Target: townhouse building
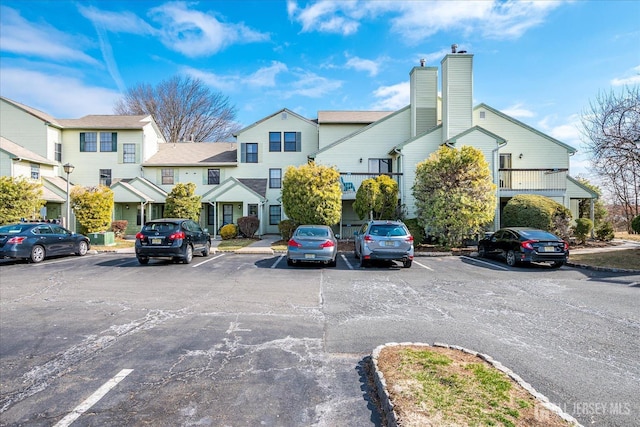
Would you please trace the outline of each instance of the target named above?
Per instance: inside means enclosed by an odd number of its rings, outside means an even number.
[[[362,222],[352,208],[358,188],[365,179],[387,174],[399,184],[399,201],[408,219],[415,215],[415,202],[412,192],[416,166],[442,145],[457,147],[469,145],[481,150],[489,164],[497,187],[497,203],[492,228],[499,228],[501,210],[510,198],[520,193],[537,194],[554,199],[578,215],[578,202],[583,199],[594,199],[598,196],[569,176],[569,163],[575,149],[485,104],[473,105],[473,55],[454,49],[442,59],[440,67],[428,66],[423,61],[409,72],[410,104],[396,111],[319,111],[316,119],[308,119],[284,107],[238,131],[235,142],[200,143],[164,141],[152,117],[134,116],[89,116],[73,120],[57,119],[5,98],[0,99],[3,145],[0,149],[1,174],[27,174],[34,160],[48,174],[60,184],[65,180],[60,166],[70,161],[77,168],[70,177],[74,184],[88,186],[104,184],[113,188],[115,201],[113,220],[126,219],[129,223],[128,233],[133,234],[145,220],[162,216],[166,197],[176,183],[193,182],[202,200],[200,224],[215,233],[223,224],[236,222],[240,216],[255,215],[261,220],[259,234],[277,234],[279,222],[286,217],[281,204],[282,179],[288,166],[298,166],[310,161],[338,168],[341,177],[343,208],[342,219],[335,227],[337,232],[348,238]],[[16,146],[33,153],[30,159],[17,161]],[[12,172],[4,169],[9,157],[15,166]],[[47,206],[57,204],[60,200],[47,200]],[[5,121],[5,110],[12,116]]]

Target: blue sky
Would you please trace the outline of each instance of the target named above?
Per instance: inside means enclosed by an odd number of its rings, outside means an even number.
[[[453,42],[474,55],[474,103],[485,103],[576,148],[581,152],[572,158],[571,174],[588,176],[588,158],[581,148],[579,118],[599,92],[621,89],[625,85],[640,84],[640,1],[391,1],[375,0],[299,1],[241,0],[187,2],[115,1],[2,1],[0,8],[0,91],[1,95],[42,110],[58,118],[77,118],[89,114],[109,114],[125,89],[138,83],[155,84],[177,74],[197,77],[225,95],[238,110],[237,119],[244,127],[285,107],[313,120],[319,110],[395,110],[409,104],[408,80],[410,71],[424,57],[430,66],[438,66]]]

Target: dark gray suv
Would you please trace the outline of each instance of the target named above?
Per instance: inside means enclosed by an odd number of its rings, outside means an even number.
[[[402,261],[404,268],[410,268],[414,257],[414,251],[413,238],[405,224],[399,221],[377,220],[373,220],[363,224],[359,231],[354,233],[355,239],[355,257],[361,259],[361,266],[364,267],[372,260],[387,260]]]
[[[210,234],[207,229],[203,229],[194,221],[189,219],[169,218],[151,220],[145,224],[141,231],[136,234],[135,250],[136,256],[140,264],[148,264],[150,257],[168,257],[176,261],[182,261],[188,265],[192,260],[194,252],[199,252],[204,256],[208,256],[211,248]]]

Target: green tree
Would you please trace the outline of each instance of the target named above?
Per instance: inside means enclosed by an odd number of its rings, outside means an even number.
[[[164,217],[169,218],[188,218],[198,222],[201,209],[201,196],[195,195],[196,184],[190,182],[188,183],[180,183],[176,184],[166,198],[164,214]]]
[[[492,222],[496,203],[496,187],[492,180],[490,170],[482,152],[474,147],[464,146],[459,149],[442,146],[438,151],[431,154],[429,158],[417,165],[413,193],[416,203],[416,213],[420,224],[427,229],[428,233],[437,237],[446,245],[458,245],[466,238],[480,231],[485,224]]]
[[[85,187],[77,186],[73,187],[70,195],[71,201],[71,206],[80,225],[81,232],[86,233],[93,233],[102,232],[110,230],[112,213],[114,204],[114,196],[111,189],[102,185],[94,187]]]
[[[298,224],[308,224],[333,225],[339,222],[341,215],[341,191],[339,181],[339,173],[335,168],[321,165],[312,162],[298,167],[291,166],[287,168],[282,183],[282,203],[284,211],[288,218]]]
[[[590,183],[587,179],[578,177],[577,180],[592,191],[598,194],[598,198],[594,202],[594,226],[598,227],[602,222],[607,220],[608,212],[601,198],[602,193],[600,188]],[[579,201],[579,218],[591,218],[591,199],[583,199]]]
[[[353,207],[360,219],[368,218],[375,219],[395,219],[398,202],[398,193],[399,191],[397,182],[387,175],[381,175],[377,177],[364,180],[357,191]]]
[[[18,178],[3,176],[0,179],[0,224],[6,224],[19,221],[22,218],[30,218],[37,214],[45,202],[42,198],[42,184],[19,177]]]

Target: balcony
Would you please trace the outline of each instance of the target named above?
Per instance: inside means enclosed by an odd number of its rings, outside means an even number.
[[[560,195],[566,191],[568,169],[499,169],[500,195],[508,197],[521,193],[530,193],[551,196],[556,195]]]
[[[355,200],[356,193],[363,181],[367,179],[376,178],[381,175],[386,175],[397,181],[399,192],[401,188],[402,173],[340,173],[340,181],[342,193],[342,200]]]

